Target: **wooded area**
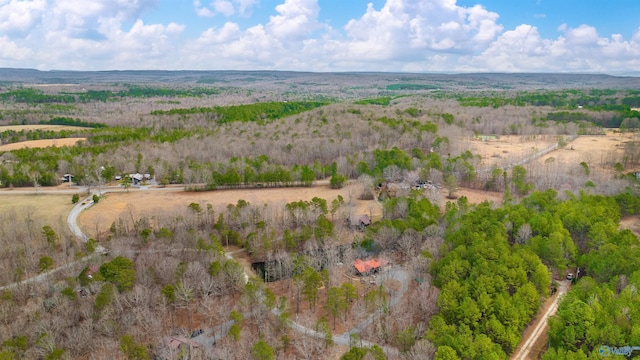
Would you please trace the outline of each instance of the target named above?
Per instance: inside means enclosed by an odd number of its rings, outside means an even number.
[[[0,196],[49,196],[49,192],[68,191],[54,199],[68,208],[94,201],[85,213],[106,210],[111,193],[178,187],[190,192],[214,192],[232,188],[246,188],[247,197],[219,207],[204,201],[158,209],[132,206],[111,223],[82,225],[89,238],[86,242],[74,235],[63,218],[39,217],[41,209],[3,204],[0,214],[0,344],[0,358],[98,358],[118,356],[132,359],[173,358],[216,359],[506,359],[515,351],[526,328],[569,271],[579,276],[549,322],[548,347],[542,359],[586,359],[599,357],[600,346],[631,346],[640,340],[635,289],[640,286],[638,234],[619,225],[623,218],[639,222],[640,124],[636,79],[580,75],[474,75],[320,74],[252,72],[157,74],[140,73],[106,82],[101,73],[90,81],[61,72],[62,82],[52,83],[36,74],[0,84],[0,125],[53,124],[75,126],[59,130],[0,128],[0,144],[75,137],[87,138],[76,146],[29,148],[0,152]],[[253,202],[251,193],[282,187],[293,193],[303,187],[324,186],[337,189],[349,184],[349,194],[264,203]],[[628,137],[596,155],[573,149],[575,139],[606,137],[613,131]],[[483,144],[502,137],[525,143],[523,151],[483,152]],[[503,201],[474,203],[456,194],[461,187],[498,194]],[[389,265],[361,274],[353,265],[357,259],[384,259]],[[355,208],[355,200],[368,201],[367,223],[353,223],[365,213]],[[559,150],[579,154],[577,160],[559,162]],[[75,185],[63,184],[63,175],[72,175]]]

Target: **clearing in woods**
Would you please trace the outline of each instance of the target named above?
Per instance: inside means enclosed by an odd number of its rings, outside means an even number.
[[[38,220],[39,223],[56,227],[58,226],[66,232],[64,233],[69,233],[66,223],[69,210],[72,208],[71,195],[67,194],[36,194],[34,189],[34,194],[26,195],[23,194],[19,195],[7,194],[8,191],[0,195],[0,213],[5,214],[15,214],[14,222],[26,221],[27,217]]]
[[[86,140],[86,138],[61,138],[59,139],[50,139],[25,141],[0,145],[0,152],[4,151],[8,151],[25,148],[45,148],[51,146],[57,147],[66,146],[72,146],[76,144],[80,141]],[[74,126],[45,124],[38,124],[34,125],[14,125],[0,126],[0,132],[10,131],[14,131],[18,132],[23,131],[27,132],[39,130],[44,131],[56,131],[56,132],[65,130],[70,131],[74,131],[87,130],[87,128]]]
[[[382,219],[382,209],[376,202],[358,200],[360,188],[359,184],[350,184],[341,189],[332,189],[326,184],[322,183],[311,187],[302,187],[218,190],[205,192],[186,192],[179,188],[174,191],[164,189],[109,193],[97,204],[80,215],[78,221],[81,228],[90,236],[94,236],[97,228],[101,232],[108,230],[112,223],[120,218],[130,219],[132,215],[136,219],[143,215],[148,216],[167,213],[172,211],[187,212],[189,203],[199,203],[204,209],[209,203],[217,213],[231,204],[235,204],[240,200],[244,200],[253,205],[279,205],[275,209],[283,209],[287,203],[303,200],[309,201],[316,197],[327,200],[328,205],[340,194],[344,199],[345,204],[349,204],[351,198],[353,202],[353,214],[369,214],[374,221]]]
[[[44,148],[52,146],[54,147],[71,146],[75,146],[78,142],[86,140],[86,138],[60,138],[57,139],[33,140],[0,145],[0,151],[8,151],[26,148]]]

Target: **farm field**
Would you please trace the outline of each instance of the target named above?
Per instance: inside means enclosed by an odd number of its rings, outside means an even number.
[[[73,205],[71,202],[71,195],[65,194],[34,194],[22,194],[18,195],[11,194],[11,191],[2,191],[0,194],[0,213],[5,214],[16,214],[14,219],[16,223],[24,223],[28,217],[36,219],[38,224],[54,226],[63,230],[68,234],[68,228],[66,227],[67,215]]]
[[[585,162],[590,165],[602,169],[608,169],[605,165],[613,159],[620,158],[624,151],[625,145],[631,142],[636,142],[640,140],[640,134],[633,132],[624,132],[608,131],[603,135],[584,135],[578,137],[563,148],[543,156],[536,161],[543,164],[553,158],[561,166],[572,166],[577,165],[581,162]]]
[[[619,158],[623,154],[625,145],[630,142],[636,142],[640,140],[640,134],[633,132],[622,132],[609,130],[603,135],[582,135],[573,140],[567,140],[567,145],[531,161],[531,162],[545,164],[551,157],[561,166],[577,165],[583,161],[600,168],[613,159]],[[557,145],[560,137],[556,135],[533,135],[529,136],[503,135],[487,139],[473,138],[460,138],[459,140],[465,144],[460,147],[466,146],[468,150],[482,159],[482,168],[504,167],[518,162]]]
[[[471,153],[480,157],[482,165],[479,170],[494,167],[503,168],[553,146],[558,143],[558,136],[552,135],[532,135],[528,136],[510,135],[501,135],[497,136],[477,137],[462,137],[455,139],[461,142],[460,147],[466,147]]]
[[[0,146],[0,151],[8,151],[26,148],[39,148],[54,147],[73,146],[82,141],[86,141],[86,138],[62,138],[58,139],[31,140],[1,145]]]
[[[204,192],[186,192],[181,189],[170,190],[162,189],[108,193],[100,202],[81,214],[79,218],[79,224],[91,234],[97,228],[102,232],[106,231],[112,223],[120,218],[147,216],[174,212],[178,214],[187,212],[189,203],[199,203],[205,209],[207,204],[211,204],[216,212],[224,209],[230,204],[235,204],[240,200],[244,200],[253,205],[261,206],[266,204],[273,205],[283,210],[286,203],[303,200],[308,201],[315,197],[325,199],[329,203],[340,195],[348,204],[350,197],[353,201],[353,214],[370,214],[374,220],[379,220],[382,216],[381,206],[373,201],[357,200],[361,186],[354,183],[341,189],[331,189],[326,182],[320,184],[310,187],[291,187],[283,188],[220,190]]]
[[[327,185],[318,185],[310,187],[254,189],[220,190],[205,192],[186,192],[181,189],[132,190],[127,193],[122,191],[107,193],[104,198],[79,216],[78,223],[89,234],[102,233],[107,231],[113,222],[121,218],[138,218],[142,216],[150,216],[169,213],[186,213],[188,205],[192,203],[199,203],[203,207],[210,203],[215,211],[220,211],[230,204],[235,204],[240,200],[244,200],[254,205],[274,205],[283,209],[286,203],[303,200],[308,201],[315,197],[325,199],[329,203],[339,195],[343,197],[348,204],[350,196],[354,202],[349,211],[355,214],[368,214],[375,221],[382,218],[382,211],[381,204],[375,201],[358,200],[357,197],[361,190],[361,184],[353,183],[341,189],[332,189]],[[454,193],[458,197],[466,196],[470,203],[479,203],[485,201],[500,203],[502,199],[502,193],[460,188]],[[437,201],[443,208],[447,201],[446,192],[442,191],[436,197]]]

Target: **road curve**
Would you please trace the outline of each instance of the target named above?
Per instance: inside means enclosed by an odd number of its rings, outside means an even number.
[[[99,254],[104,254],[107,250],[103,247],[101,245],[96,246],[95,253],[60,266],[46,272],[26,279],[2,286],[0,286],[0,291],[5,290],[9,290],[32,283],[43,281],[57,273],[70,268],[79,263],[85,262]],[[93,205],[93,202],[90,196],[76,204],[71,210],[67,218],[67,224],[71,232],[79,239],[84,242],[88,240],[87,236],[83,233],[77,224],[77,218],[81,211]],[[67,193],[67,191],[61,191],[56,190],[44,192],[58,194],[63,193]],[[27,193],[32,194],[32,192],[20,191],[16,192],[12,190],[9,194]],[[74,190],[73,193],[76,193],[82,189]]]

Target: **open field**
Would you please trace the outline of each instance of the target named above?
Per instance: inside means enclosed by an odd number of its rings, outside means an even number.
[[[72,206],[71,200],[71,196],[67,194],[63,195],[51,194],[38,194],[24,195],[14,195],[7,191],[3,191],[0,195],[0,213],[8,214],[14,212],[17,217],[16,222],[22,222],[25,217],[29,216],[34,219],[38,219],[39,223],[59,227],[68,233],[66,225],[67,215]]]
[[[581,162],[585,162],[591,166],[597,166],[602,167],[610,159],[620,158],[623,153],[625,144],[632,141],[640,141],[640,134],[636,133],[624,133],[611,131],[607,131],[606,135],[580,136],[569,144],[564,149],[559,149],[540,158],[537,161],[543,163],[552,158],[561,165],[577,165]]]
[[[34,140],[0,145],[0,151],[8,151],[25,148],[44,148],[52,146],[55,147],[69,146],[73,146],[82,141],[86,140],[86,138],[63,138],[59,139]]]
[[[190,203],[211,204],[216,211],[224,208],[229,204],[236,204],[238,200],[244,200],[254,205],[270,204],[275,205],[280,204],[283,208],[286,203],[302,200],[309,201],[315,197],[323,198],[329,203],[340,194],[344,199],[345,203],[349,203],[349,199],[353,199],[353,212],[370,214],[375,221],[382,218],[382,209],[376,202],[358,200],[359,190],[359,185],[354,183],[337,190],[331,188],[326,184],[310,187],[220,190],[206,192],[186,192],[181,189],[156,191],[156,190],[123,192],[107,194],[105,198],[88,210],[82,213],[79,218],[79,223],[82,229],[90,229],[88,234],[94,234],[96,227],[103,231],[107,230],[113,221],[124,216],[128,217],[164,213],[175,211],[185,211]]]
[[[558,137],[549,135],[545,136],[541,135],[522,136],[518,135],[500,135],[500,136],[480,138],[462,138],[457,140],[465,143],[460,147],[466,147],[470,150],[472,154],[480,156],[482,164],[482,168],[491,168],[492,166],[503,167],[510,165],[527,157],[556,145],[558,141]]]
[[[557,163],[565,165],[577,165],[581,162],[586,162],[591,166],[605,164],[607,159],[621,158],[626,143],[640,140],[640,134],[631,132],[625,132],[607,131],[605,135],[583,135],[568,143],[564,148],[559,148],[533,161],[543,164],[552,157]],[[559,136],[552,135],[542,136],[530,136],[508,135],[486,139],[470,138],[463,138],[458,140],[465,142],[465,146],[475,155],[481,156],[483,167],[497,166],[502,167],[512,164],[558,144]]]

